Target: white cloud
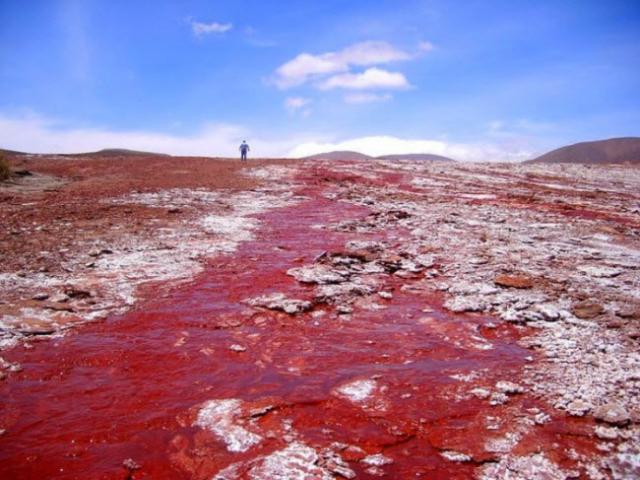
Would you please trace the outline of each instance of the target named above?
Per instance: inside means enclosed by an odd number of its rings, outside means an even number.
[[[248,140],[257,157],[300,157],[335,150],[353,150],[374,156],[397,153],[432,153],[447,156],[464,161],[517,161],[527,159],[540,152],[533,150],[530,145],[509,140],[496,143],[453,143],[441,140],[427,139],[409,139],[390,136],[370,136],[334,141],[320,135],[297,135],[282,139],[253,135],[251,131],[238,125],[226,124],[207,124],[191,135],[182,136],[152,131],[120,131],[102,128],[74,128],[34,115],[19,118],[9,117],[0,113],[0,148],[35,153],[77,153],[94,151],[106,148],[121,148],[179,155],[218,156],[236,157],[239,143],[244,139]]]
[[[363,66],[384,64],[391,62],[411,59],[411,55],[394,47],[386,42],[367,41],[351,45],[338,52],[329,52],[316,55],[306,53],[302,53],[276,69],[275,84],[280,88],[284,89],[304,84],[309,80],[324,75],[347,72],[351,66]]]
[[[379,94],[363,92],[364,93],[354,93],[345,95],[344,100],[346,103],[353,104],[364,104],[369,103],[384,102],[389,100],[393,97],[389,94]]]
[[[302,97],[287,97],[284,103],[285,107],[289,113],[293,114],[299,111],[305,118],[311,114],[311,109],[306,107],[311,104],[311,99]]]
[[[440,140],[424,139],[407,139],[391,136],[367,136],[335,142],[307,142],[299,145],[290,151],[288,156],[295,157],[302,157],[330,151],[337,151],[350,150],[360,152],[372,156],[376,156],[392,154],[429,153],[450,157],[462,161],[521,161],[532,157],[533,152],[515,145],[505,147],[500,145],[476,143],[474,144],[452,143]]]
[[[411,55],[401,50],[397,49],[391,45],[385,42],[368,41],[352,45],[339,52],[339,57],[346,64],[362,66],[381,64],[396,61],[409,60]]]
[[[421,41],[418,45],[418,50],[421,52],[428,52],[434,50],[434,46],[431,42],[425,41]]]
[[[225,24],[215,22],[209,23],[205,23],[193,21],[191,24],[193,33],[198,36],[215,33],[224,33],[232,29],[234,26],[230,23],[223,23]]]
[[[246,138],[250,143],[253,151],[260,156],[282,156],[302,141],[300,137],[287,139],[282,141],[255,136],[247,129],[237,125],[227,124],[206,124],[194,134],[182,136],[158,132],[137,130],[131,131],[120,131],[102,128],[72,128],[51,120],[36,116],[13,118],[0,114],[0,148],[35,153],[74,153],[89,152],[107,148],[121,148],[179,155],[226,156],[236,157],[239,143]]]
[[[374,67],[368,69],[361,73],[346,73],[332,76],[320,83],[318,86],[321,90],[327,90],[337,88],[354,89],[358,90],[377,89],[408,89],[410,85],[406,78],[402,73],[394,72],[390,72],[386,70]]]

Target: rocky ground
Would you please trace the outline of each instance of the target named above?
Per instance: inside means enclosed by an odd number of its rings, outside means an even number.
[[[15,167],[35,172],[0,188],[2,211],[0,290],[2,394],[6,401],[0,413],[0,472],[7,475],[76,478],[79,471],[97,478],[337,478],[628,479],[640,477],[640,172],[634,167],[461,164],[377,160],[234,163],[201,159],[25,157],[13,159]]]
[[[238,242],[249,239],[257,223],[247,216],[286,203],[289,193],[275,187],[261,188],[256,176],[260,175],[259,167],[246,174],[242,173],[242,165],[224,161],[123,155],[119,157],[31,156],[14,157],[15,170],[27,172],[0,186],[3,209],[0,215],[3,227],[0,237],[0,315],[1,321],[0,346],[11,346],[24,337],[55,334],[80,323],[127,311],[142,294],[143,289],[158,288],[191,278],[202,269],[202,264],[216,253],[233,251]]]

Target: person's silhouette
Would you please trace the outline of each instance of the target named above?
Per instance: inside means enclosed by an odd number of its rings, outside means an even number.
[[[250,148],[246,141],[244,139],[243,141],[239,148],[241,155],[241,160],[246,161],[247,159],[247,154],[250,149]]]

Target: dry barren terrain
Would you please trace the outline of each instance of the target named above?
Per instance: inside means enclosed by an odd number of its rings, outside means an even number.
[[[327,479],[338,478],[523,479],[633,479],[640,474],[640,170],[627,166],[461,164],[400,160],[233,161],[153,156],[102,155],[90,157],[12,156],[13,169],[30,171],[0,187],[0,395],[0,478],[64,478]]]

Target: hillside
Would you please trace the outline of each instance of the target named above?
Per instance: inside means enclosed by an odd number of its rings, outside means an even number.
[[[640,137],[626,137],[624,138],[615,138],[603,140],[577,143],[554,150],[524,163],[576,163],[593,164],[626,163],[640,164]]]
[[[406,160],[429,161],[455,162],[455,160],[451,158],[439,155],[433,154],[417,153],[412,154],[396,154],[380,156],[376,157],[376,158],[388,160]]]
[[[167,154],[151,152],[133,150],[118,148],[111,148],[107,149],[103,149],[98,151],[78,154],[72,154],[77,155],[85,156],[89,155],[94,156],[151,156],[171,156]]]
[[[351,151],[334,151],[330,152],[325,152],[301,158],[307,160],[361,160],[372,159],[373,157],[363,154],[359,152]]]

